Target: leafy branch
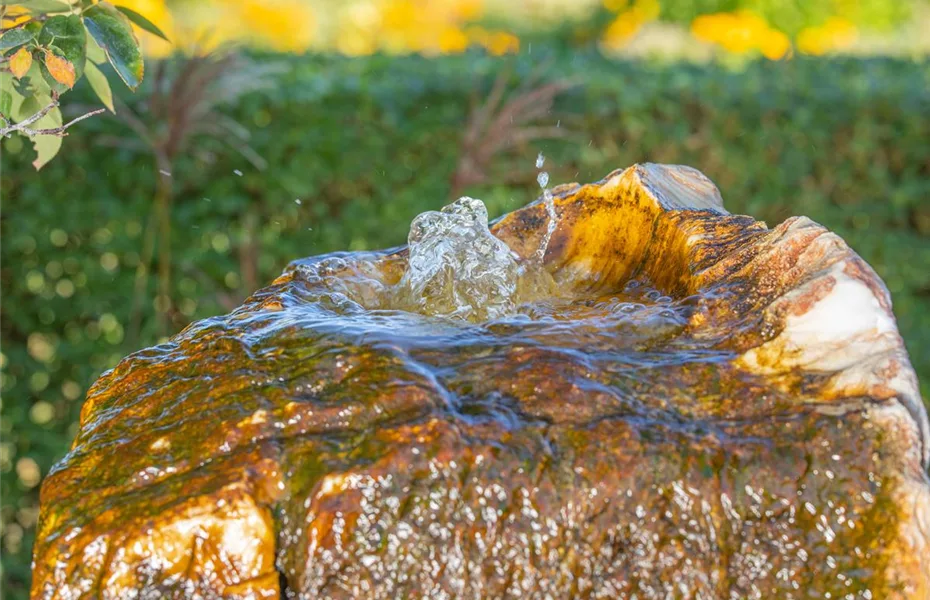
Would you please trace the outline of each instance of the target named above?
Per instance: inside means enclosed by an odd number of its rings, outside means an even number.
[[[54,157],[68,128],[90,117],[102,113],[104,109],[92,110],[63,125],[59,104],[59,96],[70,90],[85,74],[91,87],[105,106],[114,113],[113,96],[107,78],[98,66],[106,62],[130,89],[135,90],[142,80],[144,69],[141,48],[133,30],[133,25],[164,38],[164,34],[145,17],[131,10],[115,6],[104,0],[21,0],[0,4],[0,138],[20,134],[31,139],[38,155],[33,164],[38,170]]]
[[[50,103],[38,112],[18,123],[14,123],[0,129],[0,137],[9,137],[14,133],[20,133],[29,137],[34,137],[40,135],[52,135],[60,137],[67,135],[67,129],[78,122],[101,113],[106,112],[104,108],[91,111],[76,118],[63,125],[54,128],[32,129],[29,126],[45,117],[49,112],[59,106],[59,102],[55,99]],[[7,123],[11,123],[7,116],[0,113],[0,119]]]

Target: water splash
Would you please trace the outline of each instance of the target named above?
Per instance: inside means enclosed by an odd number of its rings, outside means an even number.
[[[557,216],[555,211],[554,200],[551,192],[548,188],[549,176],[548,171],[541,171],[537,176],[537,182],[542,190],[548,217],[548,222],[547,229],[542,242],[537,251],[536,256],[540,264],[544,262],[546,252],[552,236],[557,226]],[[545,158],[541,151],[536,158],[536,168],[540,169],[544,166]]]
[[[519,304],[554,294],[555,284],[550,275],[538,265],[525,263],[506,244],[491,233],[488,227],[488,213],[483,201],[468,197],[463,197],[439,211],[429,211],[418,216],[412,223],[408,239],[409,253],[407,270],[392,292],[390,305],[394,308],[473,321],[492,319],[514,313]]]

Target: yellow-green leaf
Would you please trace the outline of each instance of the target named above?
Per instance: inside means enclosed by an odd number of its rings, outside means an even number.
[[[42,15],[52,13],[68,11],[72,9],[70,2],[59,0],[18,0],[12,4],[21,6],[32,13]]]
[[[14,94],[21,102],[22,98],[17,91],[14,85],[12,74],[7,71],[0,71],[0,113],[7,122],[10,122],[12,118],[14,105]]]
[[[85,76],[94,92],[105,106],[113,113],[115,113],[112,92],[108,81],[105,75],[101,72],[97,66],[89,62],[85,68]]]
[[[32,164],[38,170],[50,161],[58,152],[62,145],[62,137],[54,135],[38,135],[31,138],[37,156]],[[39,112],[51,102],[51,97],[42,95],[35,95],[24,99],[18,108],[14,106],[14,121],[19,122]],[[60,127],[63,122],[60,110],[56,106],[40,119],[30,125],[30,129],[40,130],[45,129],[54,129]]]
[[[49,73],[55,81],[64,85],[69,88],[73,88],[75,81],[75,70],[74,65],[64,58],[56,55],[53,51],[45,50],[44,62]]]
[[[87,60],[92,62],[97,65],[99,65],[107,61],[107,56],[104,50],[103,50],[92,36],[88,36],[86,46],[86,56]]]
[[[7,91],[4,87],[0,86],[0,115],[3,119],[8,121],[11,117],[13,102],[12,91]],[[12,86],[10,86],[11,90],[12,90]]]
[[[52,159],[58,152],[62,146],[63,138],[56,135],[39,135],[32,138],[33,145],[37,155],[36,159],[32,163],[36,171],[40,169]],[[61,112],[57,107],[53,109],[41,119],[36,122],[31,126],[36,129],[52,129],[60,127],[63,122]]]
[[[23,77],[32,65],[32,54],[28,48],[20,48],[10,59],[9,64],[12,74],[18,79]]]

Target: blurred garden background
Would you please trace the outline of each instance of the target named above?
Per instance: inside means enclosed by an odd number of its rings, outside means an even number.
[[[388,247],[404,243],[411,218],[465,193],[483,199],[495,216],[525,204],[538,194],[534,159],[542,151],[553,183],[588,182],[639,161],[689,164],[719,184],[728,209],[776,224],[791,215],[804,214],[842,235],[886,281],[926,399],[930,394],[930,32],[929,0],[117,0],[154,23],[170,41],[136,28],[145,58],[145,77],[136,91],[82,79],[60,102],[66,120],[106,104],[115,109],[72,125],[53,159],[36,171],[33,141],[16,133],[1,140],[2,256],[0,480],[2,484],[2,589],[6,598],[26,598],[41,479],[70,447],[85,392],[97,377],[126,354],[164,339],[195,320],[229,311],[296,258],[338,250]],[[66,0],[30,0],[5,6],[4,29],[26,21],[39,4]],[[10,71],[10,54],[0,68]]]

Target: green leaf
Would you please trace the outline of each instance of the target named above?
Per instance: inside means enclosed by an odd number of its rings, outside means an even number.
[[[115,113],[111,88],[106,77],[94,63],[88,63],[85,68],[85,75],[91,87],[97,96],[108,109],[111,113]]]
[[[39,135],[32,138],[33,145],[38,157],[32,163],[36,170],[40,169],[52,159],[58,152],[62,145],[63,138],[55,135]],[[48,129],[60,127],[63,122],[60,110],[56,107],[43,117],[34,123],[30,128],[37,129]]]
[[[38,43],[42,46],[48,47],[55,55],[68,61],[74,68],[75,81],[81,78],[84,71],[86,59],[86,34],[83,22],[78,15],[61,15],[51,17],[46,20],[38,36]],[[62,93],[70,88],[56,80],[50,73],[44,61],[42,61],[41,70],[43,77],[55,91]]]
[[[19,28],[8,30],[0,37],[0,51],[7,51],[20,46],[34,40],[34,36],[24,27],[19,27]]]
[[[26,97],[23,100],[18,106],[14,105],[12,114],[14,122],[18,123],[35,114],[51,102],[50,96],[41,94],[34,94]]]
[[[15,122],[15,117],[23,101],[26,96],[31,96],[33,92],[28,87],[28,82],[21,81],[17,81],[10,72],[4,71],[0,71],[0,90],[11,95],[12,105],[6,110],[2,111],[7,120],[13,119]]]
[[[12,95],[12,91],[2,90],[0,90],[0,115],[2,115],[5,120],[9,118],[12,111],[13,100]]]
[[[166,41],[170,42],[166,35],[152,22],[138,12],[122,6],[115,6],[121,12],[134,24],[142,29],[159,37]]]
[[[62,144],[62,137],[53,135],[38,135],[31,139],[38,158],[32,162],[37,171],[50,161],[58,152]],[[23,100],[19,107],[14,107],[14,122],[20,122],[37,113],[49,104],[51,100],[50,96],[34,95]],[[39,120],[29,126],[30,129],[50,129],[60,127],[63,122],[60,110],[56,107]]]
[[[25,8],[30,12],[34,14],[45,14],[71,11],[71,3],[60,0],[18,0],[9,4],[16,6],[21,6]]]
[[[34,95],[44,96],[50,98],[52,90],[42,74],[39,60],[34,60],[30,68],[25,77],[18,81],[14,81],[14,87],[18,88],[22,95],[26,97]]]
[[[35,37],[37,36],[41,30],[42,26],[42,21],[37,20],[33,19],[25,23],[23,27]]]
[[[101,64],[107,61],[107,56],[104,50],[99,45],[93,37],[88,37],[87,40],[86,52],[87,60],[92,62],[97,65]]]
[[[129,88],[134,90],[142,80],[144,68],[141,50],[130,23],[127,17],[108,2],[100,2],[85,11],[83,15],[85,24],[91,35],[105,51],[110,62],[120,77]]]

